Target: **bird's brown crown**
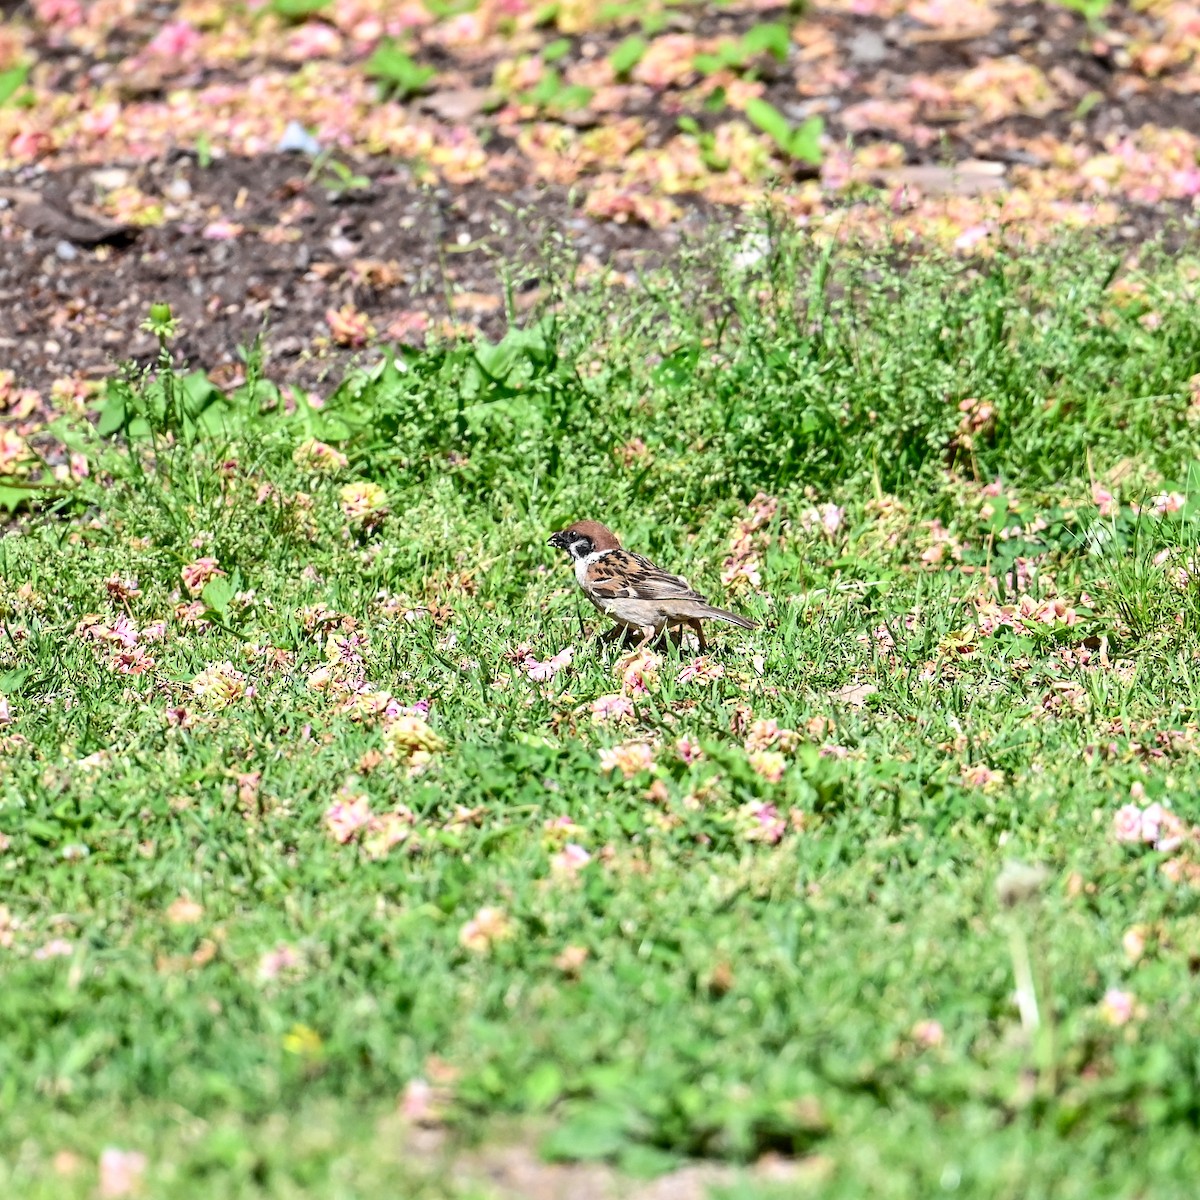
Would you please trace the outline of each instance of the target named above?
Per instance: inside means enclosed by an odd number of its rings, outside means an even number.
[[[562,532],[566,534],[578,533],[586,537],[592,542],[595,551],[611,550],[620,548],[620,542],[616,535],[607,527],[601,523],[593,520],[582,520],[574,523]]]

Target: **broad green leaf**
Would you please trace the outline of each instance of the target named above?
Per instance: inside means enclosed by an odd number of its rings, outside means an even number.
[[[368,77],[378,79],[386,92],[392,93],[401,99],[424,89],[437,74],[434,68],[416,63],[408,54],[391,41],[386,41],[376,49],[363,68]]]
[[[706,53],[696,55],[693,60],[693,67],[703,75],[715,74],[725,69],[727,65],[719,55]]]
[[[548,67],[541,76],[538,82],[528,93],[531,102],[540,105],[547,105],[552,101],[562,88],[562,81],[557,71]]]
[[[11,512],[20,505],[31,501],[37,492],[44,490],[41,485],[23,482],[17,482],[11,480],[0,480],[0,509]]]
[[[2,107],[17,94],[19,90],[26,82],[30,69],[28,64],[21,64],[0,73],[0,107]]]
[[[824,120],[819,116],[813,116],[804,121],[793,133],[787,150],[793,158],[814,165],[820,165],[823,157],[820,144],[824,129]]]
[[[13,695],[18,694],[26,681],[32,674],[32,668],[26,667],[9,670],[0,675],[0,694]]]
[[[531,1070],[524,1081],[524,1094],[526,1103],[532,1111],[545,1111],[556,1101],[563,1091],[564,1081],[561,1069],[553,1062],[543,1061]]]
[[[97,434],[103,437],[112,435],[124,426],[127,416],[127,396],[121,385],[109,387],[107,397],[101,406],[99,412],[99,418],[96,428]]]
[[[640,61],[648,48],[648,43],[645,38],[635,34],[626,38],[615,47],[609,57],[610,64],[617,76],[626,76]]]
[[[551,1132],[541,1145],[542,1152],[550,1161],[559,1160],[594,1161],[614,1157],[626,1144],[625,1119],[622,1112],[598,1105],[586,1109]]]
[[[233,583],[226,577],[218,576],[209,581],[204,587],[201,593],[201,598],[208,607],[224,617],[235,594]]]
[[[567,112],[586,108],[594,95],[593,89],[580,85],[572,85],[560,89],[554,96],[552,103],[557,110]]]
[[[747,56],[753,56],[760,53],[770,53],[780,61],[786,60],[790,47],[790,32],[784,24],[770,22],[754,26],[743,36],[741,45]]]
[[[745,112],[747,119],[754,125],[774,140],[780,148],[786,151],[791,136],[792,128],[786,117],[767,101],[754,97],[747,102]]]
[[[323,11],[331,6],[333,0],[270,0],[268,7],[269,11],[287,20],[301,20],[313,14]]]

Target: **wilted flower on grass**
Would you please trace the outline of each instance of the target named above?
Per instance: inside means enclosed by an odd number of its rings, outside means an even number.
[[[348,785],[340,789],[334,803],[325,811],[324,818],[327,829],[339,844],[347,844],[361,835],[361,846],[368,857],[375,859],[385,857],[393,847],[412,838],[416,819],[411,811],[401,805],[391,812],[377,814],[372,811],[369,797]]]
[[[1079,623],[1079,617],[1075,609],[1060,598],[1038,600],[1026,594],[1020,597],[1018,611],[1024,624],[1040,624],[1049,626],[1059,624],[1071,627]]]
[[[680,684],[695,683],[706,684],[722,678],[726,672],[723,664],[713,662],[709,656],[701,656],[692,660],[681,668],[676,676],[676,682]]]
[[[486,906],[479,909],[475,915],[462,926],[459,935],[459,943],[475,953],[486,953],[497,942],[509,939],[515,934],[513,926],[503,909]]]
[[[740,823],[743,829],[743,837],[748,841],[775,844],[781,840],[786,829],[786,824],[775,805],[770,803],[759,801],[753,801],[739,808]]]
[[[1122,947],[1128,960],[1132,963],[1137,963],[1145,954],[1147,939],[1147,927],[1143,925],[1133,925],[1122,935]]]
[[[591,703],[590,708],[592,719],[595,723],[600,724],[611,722],[618,723],[632,718],[635,714],[634,704],[629,697],[619,694],[610,694],[598,698]]]
[[[439,1090],[425,1080],[419,1078],[408,1081],[400,1098],[400,1113],[407,1121],[417,1125],[433,1125],[438,1123],[442,1116],[442,1109],[438,1102]]]
[[[974,397],[968,397],[959,402],[958,409],[962,414],[953,444],[958,448],[969,451],[973,448],[977,437],[988,432],[993,425],[994,407],[990,402]]]
[[[1152,499],[1151,504],[1156,515],[1162,516],[1168,513],[1175,513],[1181,511],[1186,504],[1186,497],[1179,492],[1158,494]]]
[[[244,808],[249,809],[258,805],[262,776],[262,771],[237,773],[234,777],[238,802]]]
[[[17,472],[18,465],[31,459],[32,453],[25,439],[19,436],[12,430],[0,428],[0,475],[11,475]]]
[[[994,769],[983,763],[976,763],[962,768],[960,775],[963,786],[985,789],[999,786],[1004,783],[1005,775],[1003,771]]]
[[[369,651],[369,636],[360,632],[353,632],[345,634],[330,632],[325,639],[324,651],[326,660],[332,664],[338,664],[348,667],[361,667],[363,663],[363,655]]]
[[[669,790],[665,782],[661,778],[656,778],[651,783],[644,794],[647,801],[654,804],[666,804],[670,795]]]
[[[185,587],[190,595],[196,595],[202,591],[205,585],[215,578],[226,575],[225,571],[221,569],[217,560],[211,557],[204,557],[182,567],[181,577]]]
[[[735,527],[739,533],[747,534],[760,530],[771,522],[779,512],[779,500],[760,491],[747,503],[747,516],[736,523]]]
[[[387,493],[379,484],[363,481],[346,484],[339,492],[342,511],[350,523],[367,533],[377,527],[389,513]]]
[[[1115,987],[1107,989],[1100,1006],[1101,1014],[1106,1022],[1115,1027],[1125,1026],[1136,1014],[1136,999],[1134,995],[1127,991]]]
[[[283,975],[289,974],[297,970],[303,963],[303,958],[293,946],[281,942],[261,956],[258,967],[258,978],[264,982],[272,981]]]
[[[796,731],[780,727],[774,719],[760,719],[753,721],[750,725],[745,738],[745,748],[749,753],[769,749],[775,749],[785,754],[793,753],[800,740]]]
[[[306,683],[309,690],[319,692],[328,688],[334,680],[334,671],[326,665],[312,669],[306,676]]]
[[[1048,692],[1042,699],[1038,710],[1048,716],[1061,717],[1076,713],[1086,712],[1089,704],[1088,694],[1083,687],[1071,680],[1057,680],[1050,683]]]
[[[1179,848],[1190,832],[1178,816],[1158,803],[1152,803],[1142,811],[1142,830],[1143,840],[1153,845],[1156,850],[1169,853]]]
[[[559,853],[552,858],[551,863],[552,872],[559,875],[573,876],[589,863],[592,857],[589,852],[577,844],[568,842]]]
[[[158,28],[153,38],[148,42],[143,51],[147,56],[159,56],[174,60],[187,59],[195,54],[202,37],[188,21],[167,21]]]
[[[196,924],[203,917],[204,911],[203,906],[186,896],[181,896],[171,903],[166,910],[166,917],[171,924],[180,925]]]
[[[99,1161],[99,1194],[102,1200],[117,1200],[132,1195],[138,1188],[147,1165],[147,1158],[143,1153],[108,1147],[102,1151]]]
[[[833,503],[827,503],[802,511],[799,517],[800,526],[806,533],[818,529],[831,539],[841,529],[845,515],[845,510]]]
[[[642,771],[650,771],[655,767],[653,748],[645,743],[625,743],[600,751],[600,768],[602,772],[620,771],[625,780],[632,778]]]
[[[376,333],[367,314],[360,311],[352,304],[346,303],[339,309],[327,309],[325,315],[326,322],[330,329],[334,341],[339,345],[350,347],[362,347]]]
[[[1094,483],[1092,489],[1092,498],[1098,509],[1101,517],[1115,517],[1119,507],[1114,495],[1098,483]]]
[[[199,673],[192,681],[192,689],[194,694],[205,702],[210,709],[220,710],[240,699],[248,692],[245,674],[235,669],[230,662],[222,662],[208,667]]]
[[[104,580],[105,587],[110,597],[119,602],[124,602],[136,597],[141,594],[137,579],[132,577],[123,579],[115,573]]]
[[[134,676],[144,674],[154,669],[156,661],[142,646],[135,646],[129,649],[120,651],[109,658],[108,665],[110,669],[117,673]]]
[[[203,602],[198,600],[189,603],[177,605],[173,614],[176,620],[186,628],[201,628],[212,623],[203,615],[207,610]]]
[[[930,1049],[939,1047],[944,1044],[945,1036],[943,1026],[935,1019],[924,1019],[915,1023],[910,1034],[914,1042],[923,1048]]]
[[[1113,821],[1113,829],[1116,840],[1123,843],[1134,843],[1142,841],[1142,810],[1138,805],[1130,803],[1125,805],[1114,814]]]
[[[522,663],[523,668],[530,679],[536,682],[547,682],[553,679],[557,673],[569,665],[573,655],[573,647],[568,647],[552,657],[544,661],[540,661],[531,655],[527,656]]]
[[[675,748],[680,759],[688,766],[703,759],[704,755],[701,746],[686,734],[676,741]]]
[[[1176,814],[1156,802],[1143,808],[1136,804],[1126,804],[1114,814],[1113,829],[1116,840],[1123,843],[1141,843],[1153,846],[1156,850],[1169,853],[1178,849],[1193,833]]]
[[[325,811],[325,822],[330,832],[338,843],[345,844],[351,840],[358,831],[369,823],[372,817],[369,798],[363,794],[352,794],[343,789],[338,795],[338,799]]]
[[[376,689],[364,683],[339,701],[337,711],[355,721],[364,721],[381,717],[394,718],[400,715],[404,708],[395,699],[390,692]],[[309,687],[315,690],[321,690],[310,674],[308,681]],[[330,681],[331,673],[326,670],[324,677],[318,676],[324,680],[323,686]]]
[[[748,758],[753,771],[771,783],[779,783],[787,769],[787,758],[781,752],[769,750],[756,750],[749,753]]]
[[[383,737],[385,747],[389,753],[399,756],[410,756],[418,752],[434,753],[444,749],[446,744],[433,730],[422,717],[414,713],[399,716],[384,728]]]
[[[396,845],[409,840],[412,835],[415,817],[409,810],[401,808],[396,811],[372,817],[368,825],[362,841],[363,848],[368,857],[375,859],[385,857]]]
[[[623,690],[628,693],[637,694],[647,694],[657,681],[662,661],[662,657],[646,647],[617,661],[615,672],[621,676]]]
[[[743,581],[753,588],[758,589],[762,586],[761,561],[758,555],[751,550],[741,550],[740,548],[724,560],[720,577],[723,585],[729,588],[734,588]]]
[[[293,452],[293,461],[297,466],[322,473],[333,473],[348,466],[348,460],[345,454],[328,444],[313,438],[309,438],[299,444]]]
[[[99,615],[90,613],[85,615],[77,622],[74,632],[76,636],[84,640],[108,643],[117,643],[127,648],[132,648],[137,644],[139,636],[137,626],[127,616],[122,615],[109,622]]]
[[[564,815],[546,819],[543,823],[544,842],[550,847],[563,845],[573,837],[583,834],[583,829],[568,816]]]
[[[70,957],[74,952],[74,944],[67,940],[62,938],[54,938],[33,951],[33,959],[44,960],[57,957]]]
[[[578,977],[589,956],[588,948],[577,945],[567,945],[553,960],[555,967],[565,975],[572,978]]]

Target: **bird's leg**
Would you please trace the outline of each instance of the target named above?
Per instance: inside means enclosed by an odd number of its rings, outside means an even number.
[[[642,626],[641,632],[642,636],[635,644],[633,648],[635,651],[640,649],[652,638],[661,632],[661,629],[653,625]]]
[[[697,636],[699,645],[699,651],[702,656],[707,653],[707,645],[703,630],[702,623],[698,618],[692,618],[686,622],[695,632]]]

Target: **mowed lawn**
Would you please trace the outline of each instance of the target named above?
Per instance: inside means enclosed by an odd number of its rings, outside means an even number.
[[[435,345],[365,369],[311,403],[250,351],[247,385],[224,396],[191,364],[129,377],[62,418],[68,481],[18,514],[0,543],[0,1192],[7,1196],[496,1196],[451,1167],[468,1148],[525,1139],[551,1160],[605,1160],[628,1182],[704,1157],[748,1166],[768,1154],[795,1161],[784,1181],[726,1179],[715,1196],[1185,1197],[1200,1166],[1200,730],[1200,256],[1081,245],[969,265],[931,260],[905,265],[753,229],[625,289],[561,278],[557,309],[493,346]],[[716,630],[705,659],[687,642],[634,656],[592,640],[602,627],[547,535],[579,517],[604,519],[638,550],[761,625]],[[417,1153],[414,1132],[439,1130],[439,1151]],[[167,354],[177,331],[153,313]]]

